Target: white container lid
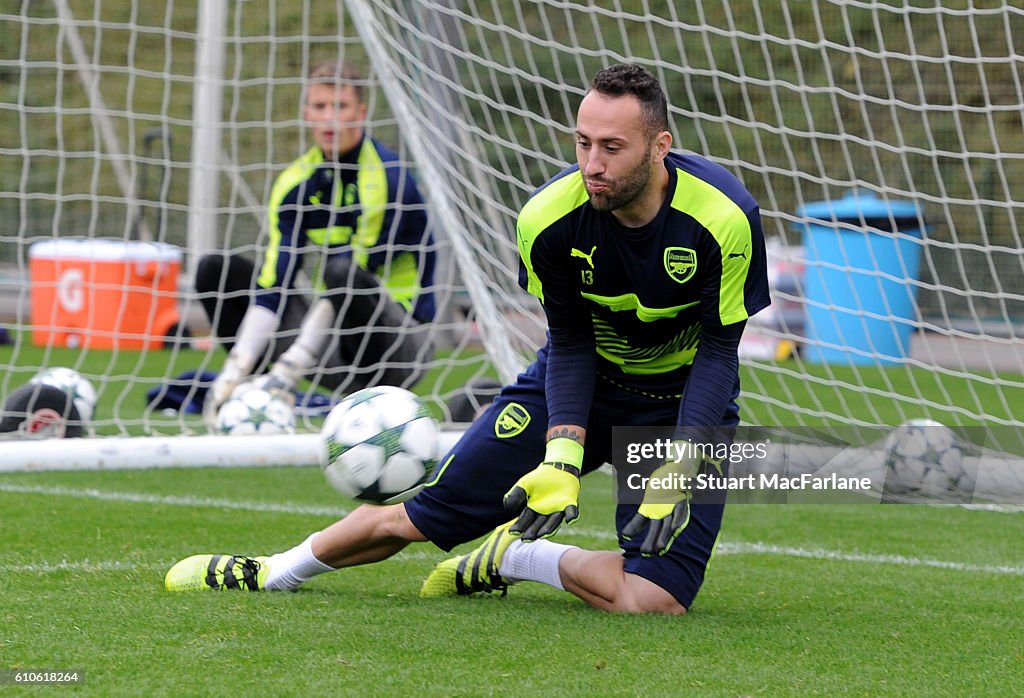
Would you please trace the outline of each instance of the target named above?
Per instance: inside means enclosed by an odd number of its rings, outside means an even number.
[[[29,259],[85,259],[93,261],[142,261],[181,262],[182,253],[179,247],[167,243],[157,242],[131,241],[112,239],[55,239],[35,242],[29,248]]]

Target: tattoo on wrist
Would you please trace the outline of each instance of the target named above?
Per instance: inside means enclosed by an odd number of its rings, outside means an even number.
[[[578,428],[571,427],[556,427],[548,432],[547,439],[549,441],[556,438],[566,438],[581,444],[583,443],[583,435]]]

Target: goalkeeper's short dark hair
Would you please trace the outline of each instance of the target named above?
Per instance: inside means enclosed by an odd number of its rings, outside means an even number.
[[[307,85],[316,84],[351,85],[355,88],[356,95],[360,102],[364,102],[364,89],[366,81],[362,73],[351,63],[339,59],[320,62],[311,66],[307,74]]]
[[[640,103],[648,136],[652,138],[657,134],[668,129],[668,107],[665,93],[656,77],[640,65],[634,64],[616,64],[596,72],[589,89],[604,95],[615,97],[630,95],[636,97]]]

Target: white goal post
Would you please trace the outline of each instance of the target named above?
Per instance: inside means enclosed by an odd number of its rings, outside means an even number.
[[[441,260],[436,290],[441,306],[425,376],[417,386],[452,427],[448,405],[474,384],[509,381],[545,339],[540,307],[518,287],[514,217],[533,189],[574,160],[573,113],[594,71],[609,63],[632,60],[650,69],[667,88],[675,147],[707,155],[739,176],[760,202],[770,252],[774,307],[751,321],[744,343],[743,415],[754,423],[797,427],[894,425],[919,417],[992,429],[988,448],[1024,455],[1024,192],[1024,11],[1014,3],[931,3],[763,0],[570,2],[562,0],[207,0],[169,5],[132,0],[56,0],[0,10],[0,221],[0,324],[13,343],[0,347],[0,396],[11,393],[44,366],[71,365],[92,381],[100,395],[92,428],[98,438],[196,436],[202,429],[195,414],[167,412],[148,402],[146,392],[173,384],[188,394],[187,371],[217,371],[225,355],[205,334],[210,330],[191,283],[197,259],[212,248],[258,257],[266,242],[266,201],[275,176],[312,143],[301,119],[302,76],[317,61],[342,56],[365,71],[370,105],[368,131],[396,150],[413,169],[429,203]],[[113,240],[125,245],[123,285],[101,275],[97,260],[34,258],[33,245],[55,239]],[[137,255],[137,245],[158,243],[182,250],[181,267],[157,269],[163,260]],[[60,304],[70,290],[61,272],[78,264],[78,315]]]

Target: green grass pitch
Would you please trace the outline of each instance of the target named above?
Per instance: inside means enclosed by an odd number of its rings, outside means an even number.
[[[270,468],[0,474],[0,669],[78,670],[83,678],[76,695],[206,695],[218,694],[483,696],[488,695],[1011,695],[1024,686],[1024,520],[1020,513],[905,505],[733,505],[728,508],[719,551],[691,613],[681,618],[609,616],[565,594],[536,584],[518,585],[505,597],[420,601],[419,582],[445,554],[429,545],[414,546],[385,563],[321,576],[295,594],[169,594],[161,587],[164,573],[178,558],[204,552],[259,554],[283,551],[353,507],[328,488],[316,468]],[[880,423],[897,423],[917,394],[936,404],[947,394],[977,394],[926,372],[863,370],[841,378],[850,387],[824,391],[802,377],[745,368],[744,383],[792,404],[816,404],[837,415],[868,400]],[[584,481],[581,522],[559,534],[559,541],[614,550],[611,478],[595,473]],[[202,365],[201,352],[139,354],[90,352],[81,367],[85,372],[158,377]],[[0,364],[17,367],[19,383],[39,365],[72,365],[78,357],[23,348],[0,348]],[[145,388],[113,386],[100,401],[100,413],[111,415],[114,407],[143,410]],[[743,404],[750,423],[773,423],[778,407],[750,398]],[[869,399],[861,386],[889,387],[910,380],[904,401]],[[1004,389],[1007,412],[1024,397],[1018,378]],[[971,423],[963,414],[950,410],[947,423]],[[464,378],[453,373],[437,379],[456,386]],[[998,414],[999,401],[985,403]]]
[[[316,468],[8,474],[0,477],[2,528],[0,563],[0,669],[77,669],[83,678],[76,695],[211,695],[222,692],[271,695],[645,695],[1010,695],[1023,686],[1024,519],[1014,513],[905,505],[734,505],[728,509],[719,550],[691,613],[681,618],[614,616],[593,610],[569,595],[533,583],[513,587],[507,596],[426,601],[417,597],[420,580],[445,553],[423,543],[384,563],[320,576],[296,593],[168,593],[161,588],[164,571],[178,558],[200,552],[267,553],[286,549],[352,507],[327,487]],[[599,473],[585,479],[581,520],[558,539],[589,547],[613,549],[611,478]]]

